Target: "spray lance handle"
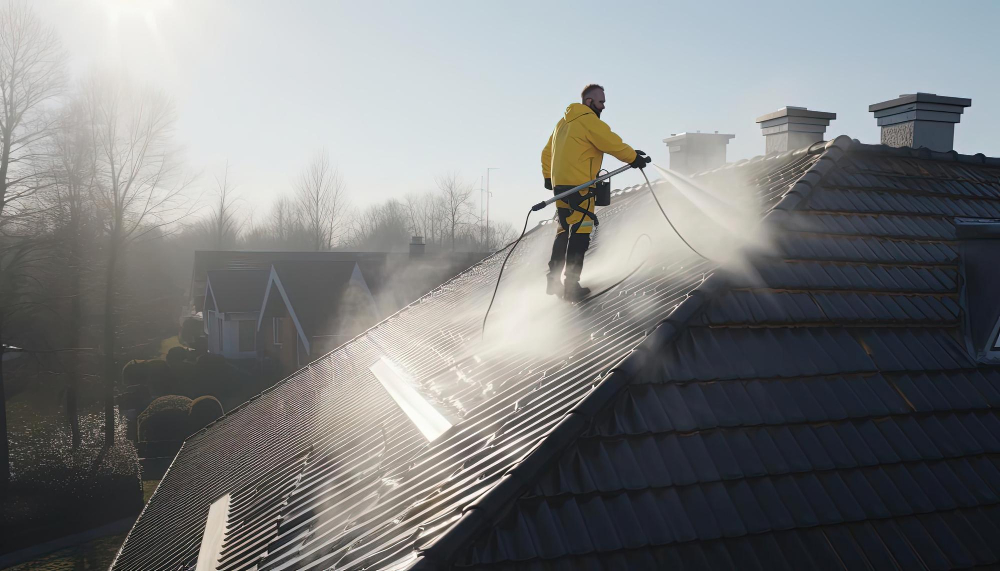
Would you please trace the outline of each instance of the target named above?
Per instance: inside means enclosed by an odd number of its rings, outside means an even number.
[[[633,167],[630,165],[626,165],[622,167],[592,180],[562,192],[542,202],[536,204],[532,206],[531,210],[536,211],[540,210],[558,200],[561,200],[574,193],[585,189],[599,182],[626,171]]]

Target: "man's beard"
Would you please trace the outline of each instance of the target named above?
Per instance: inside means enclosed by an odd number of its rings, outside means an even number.
[[[594,105],[591,104],[587,106],[600,118],[602,110],[601,109],[597,109]]]

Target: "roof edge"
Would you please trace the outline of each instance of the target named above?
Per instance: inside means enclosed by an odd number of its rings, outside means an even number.
[[[1000,167],[1000,157],[989,157],[982,153],[972,155],[962,154],[953,150],[945,152],[931,150],[925,147],[914,148],[910,147],[892,147],[880,144],[867,144],[854,139],[851,146],[852,151],[873,153],[930,160],[937,160]]]
[[[427,547],[417,550],[417,557],[406,569],[410,571],[432,571],[447,568],[456,555],[482,532],[497,521],[541,474],[579,437],[598,413],[614,400],[620,391],[639,375],[650,356],[659,348],[676,340],[691,320],[714,298],[728,288],[730,282],[725,274],[716,270],[695,289],[628,354],[624,357],[574,406],[511,467],[500,477],[499,481],[466,507],[458,520]],[[818,183],[855,142],[848,137],[840,136],[833,140],[813,145],[806,152],[821,152],[821,158],[796,181],[785,195],[762,219],[762,223],[781,224],[788,211],[795,209],[807,198]]]
[[[186,444],[186,440],[183,442],[164,473],[150,497],[145,503],[142,509],[134,521],[125,538],[119,546],[111,563],[107,569],[114,569],[117,562],[123,551],[124,547],[127,543],[135,529],[138,523],[142,518],[152,501],[158,493],[163,482],[173,468]]]

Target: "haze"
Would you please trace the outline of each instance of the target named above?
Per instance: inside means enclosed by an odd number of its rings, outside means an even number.
[[[992,59],[999,53],[994,27],[1000,19],[1000,4],[921,2],[771,2],[631,3],[626,7],[604,2],[299,2],[148,0],[37,0],[30,3],[43,20],[56,25],[77,77],[95,66],[118,66],[174,97],[178,113],[177,141],[185,147],[185,162],[194,170],[217,176],[227,162],[240,193],[259,213],[267,210],[275,196],[290,194],[291,181],[324,146],[346,181],[353,203],[362,207],[410,192],[434,189],[434,176],[454,170],[477,186],[487,167],[500,167],[491,174],[492,216],[520,225],[525,208],[543,194],[538,156],[544,141],[564,109],[588,81],[607,86],[608,109],[603,118],[632,145],[647,151],[658,165],[669,164],[662,139],[676,132],[700,130],[735,133],[728,155],[730,161],[762,154],[764,146],[755,117],[789,104],[839,113],[826,138],[842,134],[877,143],[879,132],[867,106],[915,89],[973,99],[956,131],[957,151],[1000,156],[1000,107],[990,103],[1000,90]],[[628,174],[616,186],[639,183],[638,174]],[[209,175],[199,182],[208,189],[213,182]]]

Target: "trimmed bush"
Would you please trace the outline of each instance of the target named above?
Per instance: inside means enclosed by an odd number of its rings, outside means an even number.
[[[189,429],[192,434],[220,417],[224,414],[223,406],[219,400],[212,396],[208,395],[196,398],[192,403],[188,415]]]
[[[180,441],[186,438],[188,434],[188,414],[192,400],[186,397],[178,395],[168,395],[156,399],[138,416],[138,436],[140,441]]]
[[[196,361],[196,364],[201,368],[207,372],[211,372],[215,373],[225,371],[227,364],[225,359],[222,355],[211,353],[206,353],[199,356]]]
[[[130,386],[144,384],[146,383],[146,374],[141,361],[135,360],[131,360],[124,365],[122,372],[122,381],[125,386]]]
[[[176,367],[179,364],[192,359],[192,351],[183,347],[178,346],[170,348],[166,355],[166,363],[172,368]]]
[[[119,406],[124,410],[143,410],[151,403],[152,399],[150,393],[149,387],[145,385],[129,385],[119,397]]]
[[[186,318],[182,323],[179,335],[179,341],[183,344],[189,347],[194,347],[199,339],[204,339],[204,332],[202,320],[193,318]]]

